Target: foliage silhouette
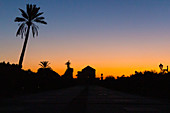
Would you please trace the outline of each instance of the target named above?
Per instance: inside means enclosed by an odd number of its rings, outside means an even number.
[[[139,72],[135,71],[135,74],[133,74],[128,77],[127,77],[123,75],[121,77],[117,77],[117,79],[116,79],[112,76],[107,76],[105,80],[101,80],[97,79],[92,81],[90,79],[83,83],[81,80],[77,79],[64,79],[56,72],[46,66],[47,68],[42,67],[38,69],[38,71],[34,73],[30,70],[24,70],[19,67],[20,66],[15,64],[11,64],[8,62],[1,62],[0,65],[0,91],[1,89],[0,98],[10,96],[8,95],[13,96],[23,94],[28,94],[34,92],[44,91],[54,89],[70,87],[76,85],[98,85],[115,90],[117,90],[130,93],[159,98],[163,98],[170,99],[170,72],[166,73],[159,73],[152,71]]]
[[[49,61],[41,61],[39,65],[43,68],[50,68],[49,63],[50,65]]]
[[[56,87],[57,84],[55,83],[58,82],[60,79],[60,75],[54,71],[52,69],[49,65],[50,64],[49,61],[41,61],[39,65],[42,67],[40,68],[39,68],[37,73],[38,79],[38,86],[39,88],[48,89],[49,87],[54,88],[52,87]]]
[[[4,62],[0,63],[0,89],[2,92],[1,91],[0,96],[5,95],[5,96],[12,95],[17,93],[17,94],[24,90],[24,91],[27,90],[27,91],[30,90],[34,90],[35,88],[36,79],[35,78],[35,73],[34,73],[29,70],[30,71],[25,71],[21,69],[20,68],[19,66],[15,64],[10,64],[9,62],[7,63]]]
[[[40,7],[36,7],[36,5],[28,4],[26,6],[27,11],[26,12],[23,10],[19,8],[19,9],[21,12],[22,17],[16,17],[14,21],[16,22],[20,22],[21,23],[16,34],[16,36],[20,35],[22,39],[24,35],[25,37],[25,39],[22,51],[20,57],[19,61],[19,65],[22,69],[22,64],[25,52],[28,39],[30,30],[31,27],[32,29],[32,33],[34,38],[36,34],[37,37],[38,35],[38,26],[33,23],[36,23],[47,24],[44,20],[45,18],[41,16],[39,16],[43,14],[43,12],[39,13],[39,11]]]
[[[112,75],[108,76],[105,78],[105,81],[114,81],[115,80],[114,76],[110,76]]]
[[[107,76],[106,79],[101,83],[98,84],[108,88],[115,90],[117,90],[134,94],[138,94],[139,95],[152,97],[159,98],[165,98],[170,99],[170,79],[170,72],[166,73],[158,73],[153,71],[149,71],[139,72],[135,71],[135,74],[128,76],[127,77],[123,75],[121,77],[117,77],[117,79],[110,79]]]
[[[50,68],[39,68],[37,73],[38,81],[37,80],[38,84],[38,88],[45,89],[50,89],[55,87],[59,87],[58,86],[60,82],[59,83],[60,79],[60,75],[54,71]]]

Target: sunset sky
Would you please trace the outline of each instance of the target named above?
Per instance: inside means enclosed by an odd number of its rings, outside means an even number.
[[[125,75],[128,76],[136,71],[153,70],[159,71],[159,64],[162,63],[165,69],[170,63],[170,0],[0,0],[0,62],[4,61],[17,64],[18,62],[24,39],[15,36],[19,24],[14,22],[15,17],[22,15],[18,9],[18,8],[25,9],[27,3],[35,4],[41,8],[40,11],[44,12],[45,21],[47,21],[47,25],[36,24],[39,26],[39,36],[34,39],[30,33],[29,41],[23,63],[23,67],[25,70],[30,69],[35,72],[40,68],[39,63],[41,61],[50,61],[52,69],[61,75],[63,75],[66,69],[65,63],[69,60],[71,61],[71,67],[74,68],[74,78],[78,71],[79,71],[88,65],[96,69],[96,74],[99,78],[102,72],[104,76],[112,75],[117,76]]]

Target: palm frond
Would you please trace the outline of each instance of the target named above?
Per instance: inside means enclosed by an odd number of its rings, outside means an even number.
[[[43,64],[44,61],[39,62],[42,64]]]
[[[32,20],[35,14],[36,9],[36,5],[34,3],[31,13],[31,18]]]
[[[21,38],[23,38],[24,31],[25,27],[25,23],[22,23],[19,28],[16,34],[16,36],[21,35]]]
[[[32,12],[35,12],[36,8],[36,5],[34,3],[32,10]]]
[[[38,29],[40,28],[35,24],[33,22],[32,26],[33,25]]]
[[[43,17],[38,17],[35,19],[42,20],[46,18]]]
[[[38,31],[39,27],[34,24],[34,27],[36,36],[38,36]]]
[[[27,30],[27,26],[24,27],[26,28],[22,30],[24,30],[23,33],[26,37]]]
[[[39,16],[43,14],[43,12],[36,14],[33,19],[38,17]]]
[[[47,22],[37,19],[33,20],[38,23],[47,24]]]
[[[19,9],[22,13],[22,16],[27,19],[28,19],[28,16],[25,11],[19,8]]]
[[[23,39],[23,36],[26,36],[27,28],[28,27],[24,25],[24,26],[21,30],[20,36],[21,34],[21,39]]]
[[[33,38],[35,35],[35,30],[34,26],[32,26],[32,30]]]
[[[32,8],[33,10],[32,4],[28,5],[30,6],[30,16],[32,13]]]
[[[26,19],[21,17],[16,17],[14,21],[17,22],[22,22],[26,21]]]
[[[50,63],[48,62],[50,61],[41,61],[39,65],[43,67],[41,68],[48,68]]]
[[[38,64],[42,67],[44,66],[42,64]]]
[[[32,25],[32,33],[34,38],[35,35],[38,36],[38,31],[39,27],[37,25],[33,24]]]
[[[31,7],[30,9],[30,6],[32,5],[27,4],[27,13],[30,20]]]
[[[32,12],[32,19],[36,18],[37,16],[35,15],[37,15],[40,8],[40,7],[35,8],[37,7],[35,7]]]
[[[32,26],[32,33],[34,38],[35,35],[38,36],[38,31],[36,27],[34,26]]]

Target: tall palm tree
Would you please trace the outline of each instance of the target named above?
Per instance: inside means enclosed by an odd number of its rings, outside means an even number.
[[[25,40],[24,42],[22,51],[20,57],[19,61],[19,65],[22,69],[22,64],[24,56],[24,54],[25,52],[28,39],[30,30],[31,27],[32,29],[32,33],[34,38],[36,34],[37,37],[38,35],[38,26],[33,23],[36,23],[47,24],[44,20],[45,18],[39,15],[41,15],[44,13],[42,12],[39,13],[39,11],[40,7],[36,7],[36,5],[28,4],[26,6],[26,12],[23,10],[19,8],[19,9],[21,12],[22,17],[16,17],[14,21],[16,22],[20,22],[20,24],[18,25],[20,25],[16,34],[16,36],[20,35],[22,39],[24,35],[25,36]]]

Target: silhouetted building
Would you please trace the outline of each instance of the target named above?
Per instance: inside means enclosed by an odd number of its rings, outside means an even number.
[[[83,69],[81,70],[83,71],[78,71],[78,74],[76,75],[78,79],[95,79],[96,77],[95,72],[97,71],[95,69],[89,66],[88,66]]]
[[[67,68],[64,74],[64,75],[61,76],[65,79],[73,79],[73,68],[70,68],[70,63],[71,65],[70,61],[66,62],[65,65],[67,65]]]

